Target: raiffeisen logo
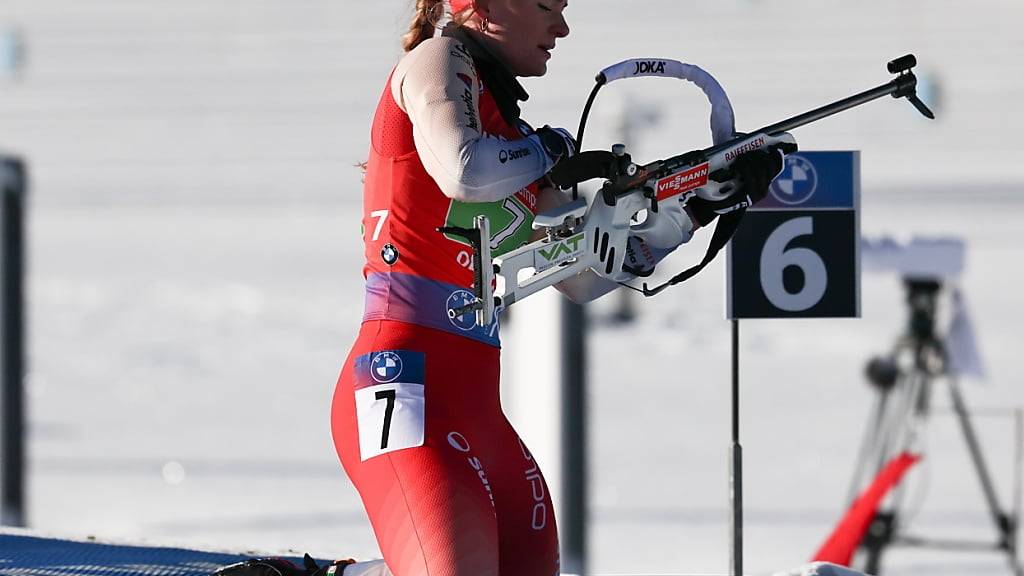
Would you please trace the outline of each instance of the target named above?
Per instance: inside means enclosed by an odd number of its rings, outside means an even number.
[[[678,194],[699,188],[708,184],[709,167],[708,163],[704,163],[693,168],[662,179],[657,182],[657,199],[660,201]]]
[[[725,161],[731,163],[735,158],[744,153],[752,151],[761,148],[766,143],[765,138],[762,136],[743,144],[725,153]]]

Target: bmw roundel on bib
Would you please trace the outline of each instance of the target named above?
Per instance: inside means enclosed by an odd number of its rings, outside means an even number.
[[[371,368],[370,373],[372,378],[376,381],[382,383],[389,383],[398,379],[402,372],[403,363],[400,355],[394,352],[381,352],[375,356],[371,362]]]

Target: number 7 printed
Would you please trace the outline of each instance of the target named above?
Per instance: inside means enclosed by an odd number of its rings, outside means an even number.
[[[389,210],[375,210],[370,213],[370,217],[378,219],[371,238],[371,241],[377,241],[385,221],[389,214]]]

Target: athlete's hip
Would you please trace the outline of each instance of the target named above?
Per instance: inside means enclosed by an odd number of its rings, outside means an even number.
[[[350,453],[358,449],[360,460],[395,451],[431,444],[444,444],[451,430],[474,430],[505,422],[499,399],[499,348],[442,331],[392,320],[378,320],[364,323],[341,372],[334,395],[331,420],[336,443]]]

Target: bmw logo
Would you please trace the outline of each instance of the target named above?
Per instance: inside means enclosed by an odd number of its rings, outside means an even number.
[[[399,258],[399,253],[398,249],[394,246],[388,242],[383,248],[381,252],[382,259],[386,264],[391,265],[395,264]]]
[[[770,189],[772,196],[781,203],[788,205],[796,205],[804,203],[814,195],[818,182],[818,176],[812,163],[805,158],[798,155],[790,155],[785,157],[785,165],[783,171],[772,183]]]
[[[466,290],[457,290],[448,297],[446,304],[446,316],[448,310],[452,310],[473,303],[476,299],[473,293]],[[463,331],[470,331],[476,326],[476,316],[474,312],[468,312],[455,318],[448,318],[454,326]]]
[[[389,383],[394,381],[401,375],[403,366],[401,358],[399,355],[393,352],[381,352],[374,357],[371,363],[371,375],[374,380],[381,383]]]

